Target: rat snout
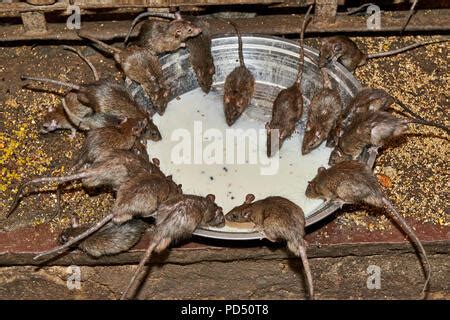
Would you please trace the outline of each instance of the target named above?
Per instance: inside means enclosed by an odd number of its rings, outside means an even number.
[[[314,149],[318,147],[322,141],[321,137],[319,136],[311,130],[306,130],[304,136],[301,151],[303,156],[309,153]]]
[[[222,208],[220,208],[216,210],[214,218],[212,222],[211,223],[212,226],[221,228],[221,227],[225,226],[225,217],[223,213]]]
[[[56,130],[58,126],[56,120],[53,120],[46,122],[42,124],[41,133],[48,133]]]
[[[307,188],[305,192],[306,197],[310,198],[311,199],[318,198],[318,195],[316,191],[315,192],[314,184],[311,182],[309,182]]]

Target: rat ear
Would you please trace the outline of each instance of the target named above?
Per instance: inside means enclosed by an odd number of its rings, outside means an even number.
[[[49,106],[48,108],[48,112],[54,112],[55,111],[55,107],[53,106]]]
[[[333,51],[336,52],[341,52],[342,48],[342,45],[340,43],[337,43],[333,44]]]
[[[172,180],[173,182],[173,176],[172,175],[168,175],[167,178],[168,180]]]
[[[160,162],[158,158],[153,158],[152,160],[153,164],[157,166],[158,168],[160,166]]]
[[[318,173],[321,173],[325,171],[326,170],[325,167],[319,167],[318,169]]]
[[[179,11],[178,11],[174,13],[175,17],[175,20],[182,20],[182,19],[181,15]]]
[[[255,199],[255,198],[254,194],[247,194],[245,199],[245,203],[249,204],[253,202]]]
[[[211,194],[208,194],[206,197],[209,201],[214,202],[215,200],[215,195]]]

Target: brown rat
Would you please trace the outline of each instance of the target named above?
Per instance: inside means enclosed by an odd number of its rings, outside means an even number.
[[[47,133],[62,129],[63,130],[71,130],[71,138],[75,137],[76,128],[72,122],[70,122],[61,104],[56,107],[49,107],[48,113],[45,115],[42,126],[41,133]],[[93,74],[95,81],[98,81],[99,77],[96,69],[90,61],[78,50],[74,48],[69,46],[63,45],[63,49],[71,51],[77,54],[90,68]],[[80,108],[79,113],[87,114],[92,112],[84,107],[82,111]]]
[[[113,221],[116,223],[122,223],[129,220],[134,217],[149,217],[154,215],[155,211],[162,202],[175,195],[182,193],[181,186],[176,184],[171,178],[155,174],[142,173],[125,182],[117,189],[117,195],[113,210],[115,214]]]
[[[148,20],[143,23],[139,32],[138,39],[138,45],[147,49],[156,54],[160,54],[173,51],[186,46],[185,41],[200,34],[202,29],[191,21],[182,18],[179,13],[162,15],[149,12],[144,12],[137,16],[133,21],[124,42],[125,45],[134,27],[142,18],[150,16],[158,16],[175,19],[169,22],[157,20]]]
[[[154,141],[161,141],[161,135],[158,129],[146,111],[141,110],[123,84],[107,79],[102,79],[90,84],[80,85],[39,77],[21,76],[22,80],[30,80],[43,82],[47,82],[72,88],[75,92],[70,92],[62,99],[62,105],[70,123],[81,130],[89,130],[115,124],[119,118],[135,118],[139,119],[148,118],[148,123],[147,130],[145,133],[145,137]]]
[[[326,68],[321,69],[324,79],[324,87],[314,95],[311,101],[308,112],[306,125],[302,145],[302,153],[303,155],[307,154],[317,147],[328,138],[331,131],[335,128],[340,114],[341,114],[342,104],[339,92],[335,89],[333,89],[327,73]]]
[[[197,81],[202,90],[206,93],[209,93],[213,82],[213,77],[215,73],[215,67],[213,57],[211,51],[211,38],[208,30],[209,24],[206,20],[194,17],[185,17],[186,20],[190,21],[195,25],[202,29],[202,33],[194,37],[192,37],[186,40],[186,46],[189,51],[189,61],[196,75]]]
[[[364,54],[351,39],[342,35],[322,39],[321,44],[318,64],[320,68],[325,67],[329,61],[338,61],[350,71],[354,71],[358,67],[364,65],[369,59],[385,57],[393,55],[426,45],[448,41],[447,39],[428,41],[415,43],[396,50],[393,50],[385,52],[372,54]]]
[[[338,144],[332,152],[330,156],[330,165],[347,160],[357,160],[362,154],[365,148],[372,147],[376,149],[383,146],[389,139],[400,135],[406,132],[409,124],[418,124],[436,127],[436,125],[428,121],[424,121],[416,119],[411,119],[399,118],[385,111],[370,111],[362,113],[357,113],[353,120],[344,130],[342,136],[338,139]],[[438,128],[446,130],[449,134],[449,129],[444,127],[438,126]]]
[[[334,147],[337,143],[339,138],[348,124],[352,121],[353,117],[359,113],[365,113],[371,110],[381,110],[386,109],[394,102],[394,98],[382,89],[368,88],[360,89],[351,100],[341,111],[338,115],[338,119],[336,120],[336,124],[329,133],[327,144],[328,147]]]
[[[145,94],[149,98],[157,112],[161,115],[165,112],[170,96],[171,89],[170,88],[165,81],[161,65],[158,57],[153,53],[145,48],[133,46],[123,49],[116,48],[88,35],[79,33],[80,37],[87,39],[95,43],[102,49],[113,55],[115,60],[121,67],[121,68],[128,79],[140,84]]]
[[[114,255],[131,249],[141,238],[143,234],[150,226],[149,224],[139,219],[133,219],[120,225],[109,222],[96,232],[83,240],[76,244],[77,247],[91,256],[97,258],[106,255]],[[92,225],[85,225],[81,226],[73,225],[65,230],[59,235],[59,239],[60,244],[64,244],[89,229]]]
[[[160,252],[166,249],[171,243],[191,236],[195,229],[200,226],[213,226],[220,227],[224,226],[225,222],[224,216],[221,208],[214,203],[215,199],[214,195],[209,195],[203,197],[192,195],[180,195],[182,194],[170,198],[161,204],[158,209],[156,215],[156,224],[153,237],[132,278],[126,289],[123,293],[121,299],[126,299],[134,296],[140,281],[139,277],[143,268],[150,258],[153,251]]]
[[[346,161],[337,164],[328,169],[321,167],[313,180],[309,182],[306,192],[306,196],[310,198],[319,198],[328,201],[333,201],[340,204],[356,204],[365,203],[378,208],[385,208],[391,219],[395,221],[408,236],[422,254],[424,261],[424,268],[426,272],[426,281],[424,287],[424,292],[429,282],[431,274],[431,269],[426,252],[416,234],[397,211],[391,202],[385,196],[375,177],[367,166],[357,161]]]
[[[126,118],[117,126],[108,126],[92,130],[88,132],[78,160],[75,166],[75,171],[86,164],[90,164],[96,161],[100,156],[108,151],[117,150],[129,150],[133,148],[143,132],[145,131],[147,124],[147,119],[145,118],[141,120],[132,118],[131,120]]]
[[[303,110],[303,99],[301,89],[301,80],[303,72],[304,60],[304,32],[309,19],[309,14],[313,6],[311,5],[308,10],[303,21],[300,37],[300,59],[299,59],[297,75],[293,85],[279,92],[273,104],[271,121],[266,123],[267,137],[267,156],[270,157],[281,148],[284,141],[291,136],[295,129],[297,123],[301,118]],[[278,130],[278,148],[271,144],[277,140],[271,141],[277,137],[273,137],[274,130]]]
[[[7,217],[12,213],[17,206],[21,197],[23,191],[28,185],[50,182],[58,184],[62,184],[70,181],[81,180],[84,187],[88,188],[109,187],[116,191],[122,185],[131,177],[135,176],[143,172],[148,173],[154,173],[159,175],[160,169],[153,164],[147,162],[143,159],[130,151],[120,150],[114,150],[110,151],[106,151],[102,154],[98,156],[97,160],[88,168],[85,168],[69,175],[57,177],[44,177],[36,178],[25,183],[21,184],[16,194],[12,205],[7,215]]]
[[[146,171],[150,168],[141,168],[139,161],[134,161],[126,163],[124,157],[118,157],[118,153],[114,151],[115,156],[95,163],[88,169],[83,170],[77,175],[65,177],[34,179],[32,183],[53,181],[59,183],[69,181],[76,179],[82,179],[83,185],[90,187],[108,186],[113,188],[117,194],[115,203],[111,213],[95,224],[86,230],[75,236],[62,245],[41,253],[33,258],[38,259],[42,257],[61,252],[94,233],[105,225],[111,221],[117,224],[122,224],[130,220],[134,217],[152,217],[156,218],[157,213],[156,210],[161,202],[182,192],[180,185],[176,185],[171,178],[168,178],[157,173],[153,174]],[[120,151],[135,155],[129,151],[119,150]],[[22,185],[20,191],[24,188]]]
[[[243,54],[243,47],[241,34],[236,24],[230,21],[226,22],[233,26],[236,32],[238,40],[238,44],[239,66],[234,69],[231,73],[227,75],[224,85],[224,94],[223,98],[224,110],[226,121],[229,127],[234,124],[234,123],[242,114],[249,105],[251,101],[254,92],[255,82],[254,77],[245,64]]]
[[[339,138],[347,126],[351,124],[356,116],[361,113],[366,113],[370,111],[387,110],[395,103],[400,106],[403,112],[407,113],[412,117],[424,123],[429,123],[429,124],[440,128],[444,130],[447,130],[445,126],[424,119],[399,100],[395,98],[383,89],[377,88],[364,88],[359,90],[349,103],[345,107],[340,114],[335,126],[330,133],[327,142],[327,147],[332,147],[336,145]]]
[[[243,204],[234,208],[225,215],[225,220],[233,222],[250,222],[254,223],[257,230],[263,234],[269,241],[286,241],[288,249],[297,256],[301,258],[305,271],[310,298],[314,300],[314,293],[312,276],[306,252],[306,244],[304,240],[305,232],[305,217],[302,209],[294,203],[285,198],[274,196],[253,202],[255,198],[253,194],[248,194]]]

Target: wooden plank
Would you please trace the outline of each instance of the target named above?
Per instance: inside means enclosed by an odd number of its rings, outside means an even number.
[[[385,12],[381,18],[382,24],[379,30],[367,29],[366,18],[361,16],[337,15],[335,23],[328,23],[312,20],[305,33],[320,34],[342,32],[363,33],[393,32],[400,31],[404,22],[404,14]],[[295,34],[300,32],[303,15],[269,15],[250,18],[231,19],[236,23],[243,33],[268,34],[276,35],[285,34]],[[0,42],[11,41],[38,40],[80,40],[75,31],[67,29],[65,22],[58,24],[48,24],[48,33],[40,35],[34,35],[25,33],[22,25],[13,25],[0,27]],[[419,11],[411,20],[406,30],[411,31],[450,31],[450,25],[448,21],[450,9]],[[123,38],[126,34],[130,25],[130,21],[82,22],[82,30],[102,40],[118,40]],[[230,33],[234,33],[233,29],[225,22],[215,19],[210,19],[210,32],[214,35]]]

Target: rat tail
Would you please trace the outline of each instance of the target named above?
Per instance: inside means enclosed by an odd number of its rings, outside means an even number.
[[[288,241],[287,245],[289,250],[291,251],[298,257],[302,260],[303,268],[305,271],[306,283],[308,287],[308,292],[310,300],[314,300],[314,288],[312,275],[310,266],[309,265],[308,255],[306,253],[306,244],[304,239],[297,233],[296,240]]]
[[[401,107],[403,111],[407,113],[413,118],[412,123],[414,123],[431,126],[441,129],[447,132],[447,134],[450,134],[449,128],[444,125],[433,122],[425,119],[413,111],[407,106],[397,98],[394,98],[395,103],[399,105]]]
[[[357,13],[361,11],[367,7],[372,6],[370,5],[374,5],[374,3],[366,3],[358,7],[350,9],[350,10],[346,12],[347,15],[351,15]]]
[[[406,223],[404,219],[398,212],[391,202],[387,198],[383,196],[383,202],[387,209],[390,214],[390,216],[401,228],[408,236],[420,252],[422,256],[424,264],[423,264],[426,274],[426,280],[422,292],[425,296],[430,281],[431,275],[431,266],[429,262],[427,254],[420,240],[410,226]]]
[[[128,298],[130,290],[133,296],[137,288],[135,288],[138,281],[138,278],[141,272],[145,265],[149,260],[152,254],[158,243],[159,242],[155,240],[157,239],[152,239],[146,251],[132,277],[127,287],[123,293],[120,299],[122,300],[126,300]]]
[[[181,16],[178,12],[174,14],[168,13],[162,13],[148,12],[144,12],[136,16],[136,17],[132,22],[132,23],[124,40],[125,41],[123,43],[125,47],[133,30],[137,23],[145,17],[154,16],[162,18],[173,19],[181,20]]]
[[[38,77],[34,77],[25,75],[21,75],[21,80],[29,80],[42,82],[46,83],[50,83],[66,87],[79,91],[80,90],[80,86],[71,83],[55,80],[46,78]]]
[[[413,119],[408,121],[411,123],[413,123],[422,125],[429,126],[437,128],[444,130],[447,134],[450,134],[450,129],[447,127],[441,124],[435,123],[431,121],[418,119]]]
[[[84,39],[90,40],[92,42],[96,44],[103,50],[108,52],[112,54],[120,54],[122,50],[110,45],[109,45],[102,41],[86,34],[78,33],[78,36]]]
[[[439,39],[441,40],[437,40],[422,42],[415,43],[398,49],[385,52],[376,53],[372,54],[368,54],[368,59],[378,58],[390,56],[405,52],[406,51],[419,47],[437,43],[446,42],[450,40],[448,39]]]
[[[245,66],[243,54],[243,47],[242,36],[238,27],[236,23],[230,20],[219,18],[219,19],[224,21],[230,25],[234,28],[238,39],[238,51],[240,66],[243,67]]]
[[[295,82],[299,84],[300,85],[301,80],[303,71],[304,61],[304,33],[308,23],[309,23],[310,19],[310,13],[314,5],[310,5],[307,11],[303,20],[300,36],[300,58],[298,66],[297,76]]]
[[[84,239],[98,230],[103,226],[110,221],[111,221],[114,216],[113,212],[107,216],[94,225],[84,232],[73,238],[68,241],[62,245],[54,248],[50,250],[42,252],[34,257],[33,260],[37,260],[40,258],[51,254],[60,252],[72,246],[76,243]]]
[[[10,216],[17,206],[21,197],[20,197],[24,189],[28,186],[34,184],[42,183],[47,182],[55,182],[58,184],[60,184],[71,181],[85,178],[92,174],[92,173],[88,171],[77,173],[72,175],[59,177],[45,177],[37,178],[22,184],[19,188],[16,194],[12,205],[6,216],[7,218]]]
[[[414,13],[414,10],[418,2],[418,0],[414,0],[414,1],[410,9],[406,20],[405,21],[404,25],[402,26],[401,33],[405,30],[408,24]]]
[[[98,73],[96,69],[90,60],[89,60],[78,50],[73,47],[65,45],[63,45],[63,49],[71,51],[78,55],[89,67],[93,73],[95,82],[96,81],[100,80],[99,79]]]

